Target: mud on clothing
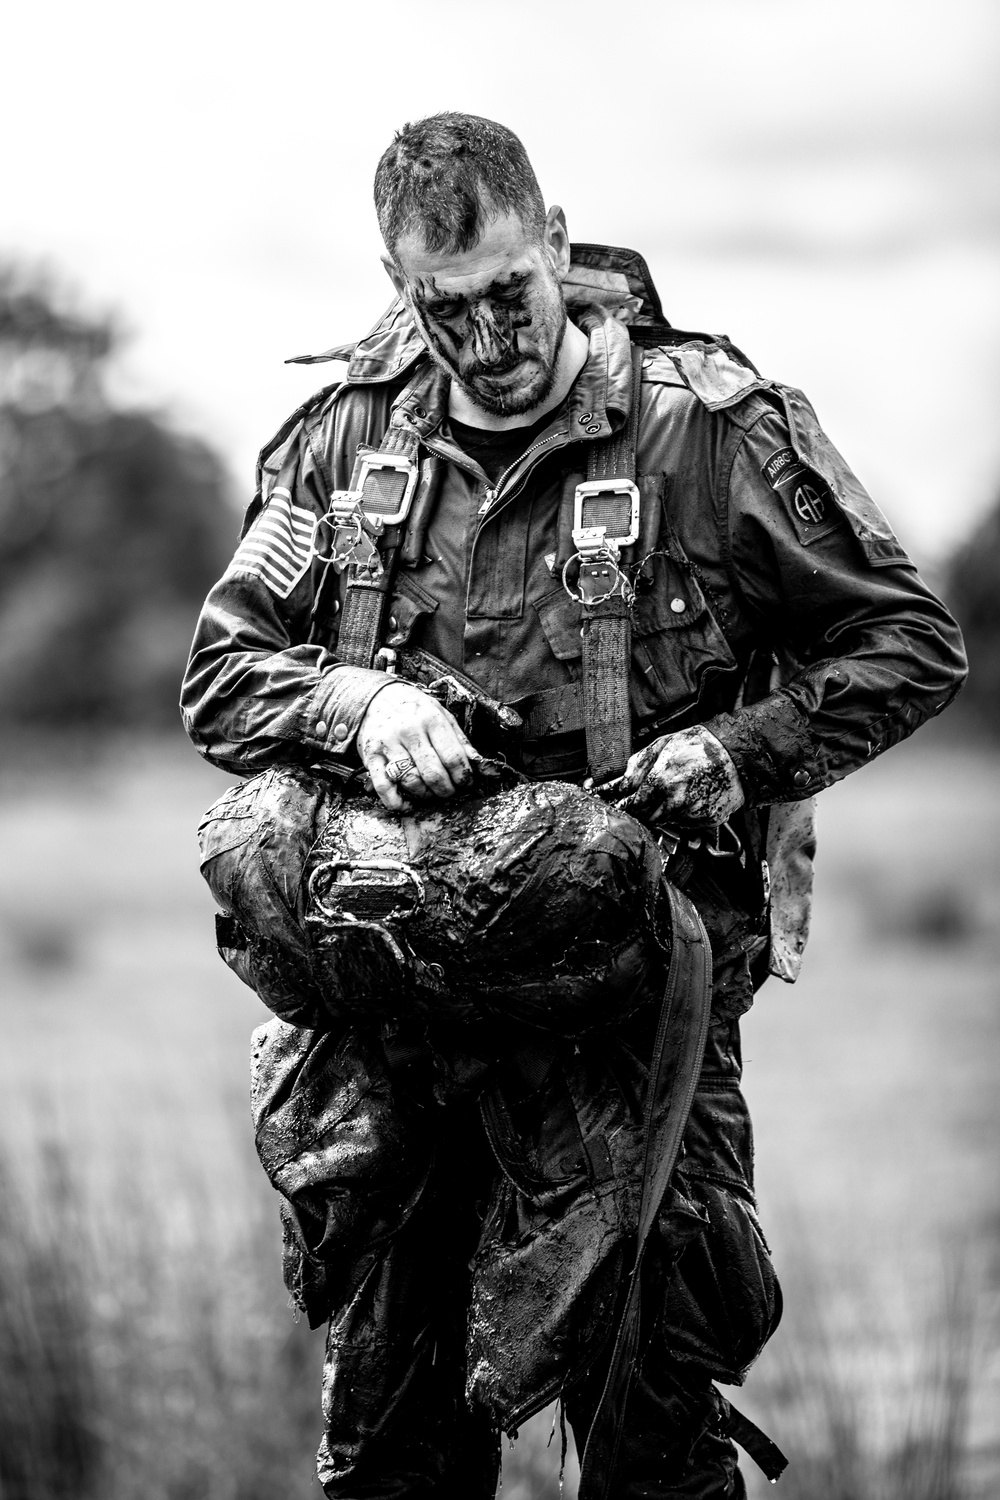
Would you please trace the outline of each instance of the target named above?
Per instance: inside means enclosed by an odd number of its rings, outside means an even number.
[[[742,857],[699,861],[689,888],[712,940],[714,996],[708,1054],[650,1276],[640,1393],[629,1419],[622,1495],[737,1496],[742,1490],[710,1381],[740,1381],[777,1317],[778,1292],[754,1210],[750,1124],[740,1088],[738,1017],[749,1006],[768,938],[790,978],[804,942],[803,884],[776,878],[782,909],[763,909],[760,859],[778,827],[787,870],[808,865],[810,832],[795,807],[900,739],[951,701],[965,674],[959,634],[798,392],[762,377],[724,340],[669,333],[643,357],[638,473],[651,555],[633,555],[632,712],[636,747],[669,730],[703,722],[732,755],[747,797],[736,826]],[[274,765],[356,765],[355,732],[386,676],[337,662],[339,600],[308,545],[332,489],[349,489],[359,448],[377,448],[395,407],[445,469],[438,505],[416,566],[400,572],[390,608],[390,646],[419,645],[469,675],[490,695],[525,712],[555,688],[562,707],[522,748],[522,768],[539,778],[581,774],[582,721],[566,708],[581,672],[580,610],[560,582],[572,550],[566,500],[586,471],[587,444],[604,439],[626,419],[631,391],[630,332],[598,301],[571,308],[591,342],[588,360],[567,397],[498,479],[457,443],[447,421],[447,387],[399,302],[352,351],[345,381],[305,403],[263,453],[244,543],[206,603],[196,634],[181,700],[187,731],[209,761],[244,776]],[[322,1048],[350,1106],[327,1139],[329,1172],[320,1233],[315,1198],[286,1200],[289,1277],[314,1317],[330,1315],[322,1481],[331,1497],[446,1495],[492,1486],[492,1431],[517,1421],[552,1393],[537,1376],[540,1340],[518,1328],[490,1366],[464,1370],[464,1275],[469,1245],[515,1274],[519,1247],[557,1242],[566,1225],[479,1153],[460,1085],[451,1092],[356,1027],[339,1035],[308,1003],[258,1041],[273,1057]],[[644,1037],[622,1035],[560,1049],[529,1067],[530,1046],[503,1062],[521,1152],[550,1172],[575,1149],[581,1174],[600,1171],[579,1149],[581,1110],[609,1111],[624,1129],[640,1088]],[[612,1284],[579,1312],[563,1365],[567,1410],[585,1432],[615,1293]],[[631,275],[630,253],[585,246],[592,287],[595,267]],[[453,1154],[460,1136],[484,1165],[488,1186]],[[364,1141],[387,1176],[358,1177]],[[401,1118],[413,1125],[402,1135],[416,1156],[386,1147]],[[394,1203],[399,1217],[382,1238],[370,1234]],[[464,1379],[475,1402],[470,1412],[458,1393]]]

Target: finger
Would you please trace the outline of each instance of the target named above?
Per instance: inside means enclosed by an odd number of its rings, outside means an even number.
[[[441,798],[448,798],[454,795],[455,788],[448,771],[425,731],[418,735],[408,736],[405,742],[405,753],[409,755],[414,764],[414,772],[408,772],[405,781],[406,790],[412,795],[420,795],[414,789],[417,784],[422,784],[423,794]]]
[[[385,807],[392,812],[402,812],[407,810],[404,798],[401,794],[397,783],[390,779],[386,771],[387,761],[383,755],[372,755],[368,760],[366,768],[371,778],[373,790]]]
[[[402,796],[416,802],[431,800],[436,796],[427,786],[415,765],[411,765],[399,776],[397,784]]]
[[[471,779],[472,765],[469,752],[472,748],[465,739],[460,730],[456,732],[446,720],[433,722],[429,727],[428,734],[431,745],[448,774],[454,787],[465,785]]]
[[[647,779],[657,760],[660,748],[659,743],[655,741],[635,754],[630,758],[622,775],[619,779],[619,796],[625,796],[639,788]]]
[[[616,802],[626,795],[627,789],[624,785],[624,777],[620,776],[612,780],[597,785],[587,781],[583,783],[585,790],[607,802]]]
[[[621,809],[636,817],[649,821],[662,816],[668,812],[673,799],[670,787],[662,782],[654,769],[632,793],[622,799],[618,804]]]

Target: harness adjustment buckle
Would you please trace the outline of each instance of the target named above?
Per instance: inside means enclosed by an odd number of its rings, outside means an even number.
[[[418,465],[406,455],[378,452],[365,455],[362,460],[355,493],[358,504],[364,518],[380,534],[387,527],[400,525],[408,517],[419,476]]]
[[[616,563],[622,549],[635,543],[639,538],[640,496],[638,488],[632,480],[621,478],[582,481],[576,487],[574,500],[573,543],[584,560],[600,551],[606,551]]]

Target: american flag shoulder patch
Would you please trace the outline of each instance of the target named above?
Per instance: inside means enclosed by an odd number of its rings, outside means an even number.
[[[259,577],[279,598],[287,599],[310,565],[317,517],[311,510],[293,504],[288,489],[276,486],[261,512],[240,544],[230,564],[230,570]]]

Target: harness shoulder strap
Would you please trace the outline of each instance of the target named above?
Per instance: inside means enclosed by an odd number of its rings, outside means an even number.
[[[419,520],[426,531],[426,512],[433,503],[440,480],[439,464],[417,465],[419,438],[408,413],[412,382],[395,403],[391,419],[378,450],[359,453],[349,489],[330,494],[329,509],[317,528],[317,554],[337,572],[347,571],[347,581],[337,650],[338,658],[349,664],[372,668],[382,644],[386,606],[400,557],[406,550],[405,527]]]
[[[641,391],[642,347],[633,346],[629,418],[621,431],[610,439],[590,446],[587,479],[575,489],[573,543],[581,560],[578,587],[583,606],[583,700],[589,772],[595,782],[608,781],[622,772],[631,753],[630,669],[631,665],[631,590],[617,563],[622,549],[638,541],[640,500],[635,478]]]

